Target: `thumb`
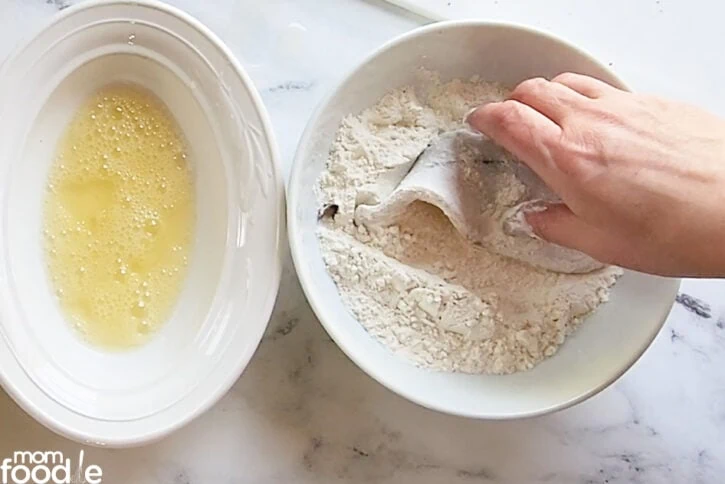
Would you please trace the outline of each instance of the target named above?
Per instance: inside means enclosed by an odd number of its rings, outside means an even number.
[[[582,252],[604,263],[617,264],[622,247],[621,242],[609,232],[600,229],[590,225],[575,214],[564,203],[552,203],[543,205],[539,203],[531,210],[523,209],[524,216],[536,235],[542,239],[555,244]]]

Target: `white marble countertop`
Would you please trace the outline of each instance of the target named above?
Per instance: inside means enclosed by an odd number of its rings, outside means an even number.
[[[511,422],[474,421],[437,414],[401,399],[362,373],[330,340],[307,305],[289,260],[284,273],[279,298],[268,332],[249,368],[226,397],[198,420],[157,444],[130,450],[86,449],[86,460],[103,467],[104,483],[123,484],[329,483],[333,482],[426,483],[721,483],[725,469],[725,282],[687,281],[661,335],[643,358],[614,386],[585,403],[550,416]],[[424,22],[379,2],[356,0],[207,0],[173,0],[174,4],[198,17],[226,41],[254,78],[272,116],[287,176],[296,143],[314,106],[338,77],[378,44]],[[612,42],[606,42],[596,18],[615,18],[603,2],[549,2],[576,6],[575,10],[549,11],[549,22],[530,15],[542,2],[480,0],[491,8],[491,17],[541,25],[565,33],[570,40],[580,41],[627,79],[636,76],[636,87],[708,103],[713,110],[725,115],[725,97],[708,98],[701,93],[722,85],[720,71],[708,59],[713,45],[704,45],[699,63],[682,58],[685,65],[662,62],[661,43],[651,42],[646,21],[635,25],[643,38],[628,48],[620,40],[631,22],[622,21]],[[17,450],[60,450],[75,456],[81,447],[52,434],[29,418],[0,390],[0,459]],[[63,0],[0,0],[0,61],[21,37],[44,23],[55,11],[75,2]],[[699,2],[641,1],[650,5],[659,33],[686,34],[678,29],[679,13],[667,16],[668,9]],[[701,43],[722,33],[689,26],[696,41]],[[531,13],[520,5],[531,2]],[[573,15],[590,15],[574,22]]]

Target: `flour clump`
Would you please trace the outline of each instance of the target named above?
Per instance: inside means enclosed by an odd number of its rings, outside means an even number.
[[[433,138],[444,132],[461,128],[465,114],[478,105],[504,99],[509,91],[500,86],[475,79],[442,83],[426,73],[428,87],[425,92],[409,87],[393,90],[364,112],[344,118],[333,142],[325,168],[315,187],[321,212],[318,231],[324,262],[345,304],[366,330],[391,350],[424,367],[444,371],[501,374],[527,370],[554,353],[583,318],[608,299],[610,289],[621,274],[620,268],[607,267],[583,274],[555,273],[509,258],[470,243],[436,207],[420,202],[411,203],[392,225],[382,227],[355,223],[355,208],[362,203],[369,203],[376,183],[387,172],[414,160]],[[500,210],[510,209],[516,201],[503,198]],[[514,178],[509,191],[514,195],[520,188]],[[516,244],[516,236],[504,242]]]

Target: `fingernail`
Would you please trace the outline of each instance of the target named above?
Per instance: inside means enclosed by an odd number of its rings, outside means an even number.
[[[476,106],[468,111],[464,117],[463,120],[464,123],[469,125],[470,126],[469,118],[476,112],[479,107],[480,106]]]
[[[538,213],[546,211],[549,207],[549,204],[543,200],[531,200],[515,206],[505,212],[502,221],[502,227],[505,234],[517,237],[525,236],[539,240],[542,239],[535,233],[525,216],[530,213]]]
[[[485,106],[489,106],[493,105],[500,104],[501,101],[491,101],[486,103],[481,104],[468,111],[464,117],[463,122],[467,124],[478,131],[476,128],[472,126],[470,121],[472,117],[477,111]]]

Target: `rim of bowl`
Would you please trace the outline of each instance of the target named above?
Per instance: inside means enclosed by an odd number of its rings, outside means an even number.
[[[622,90],[633,91],[619,76],[588,52],[564,39],[547,31],[514,22],[467,19],[441,21],[418,27],[391,39],[368,54],[343,76],[337,80],[333,88],[318,104],[308,122],[298,144],[294,158],[287,189],[288,201],[287,205],[288,237],[293,261],[304,293],[317,318],[330,336],[344,353],[361,369],[369,376],[391,391],[422,407],[448,414],[470,418],[494,420],[506,420],[536,417],[565,409],[591,398],[611,385],[624,375],[643,355],[660,332],[670,312],[680,285],[680,279],[674,278],[672,301],[659,318],[660,322],[642,343],[639,349],[620,370],[598,385],[566,401],[533,411],[502,414],[493,414],[459,411],[420,399],[412,392],[399,388],[384,375],[374,372],[364,358],[359,357],[340,342],[341,331],[333,324],[329,323],[324,305],[319,302],[310,288],[314,286],[312,276],[304,263],[304,254],[300,241],[298,224],[295,214],[299,198],[298,179],[303,168],[300,148],[308,144],[314,134],[313,129],[330,102],[347,82],[358,74],[363,67],[383,53],[400,44],[436,31],[456,29],[462,27],[501,27],[538,36],[562,45],[593,63],[609,74],[619,85]]]
[[[156,428],[149,426],[143,431],[125,435],[99,435],[91,429],[80,430],[57,420],[47,409],[66,408],[48,397],[48,403],[42,406],[19,390],[5,372],[0,368],[0,385],[16,404],[37,421],[53,432],[81,443],[96,446],[121,448],[147,444],[159,440],[187,424],[216,404],[231,388],[240,377],[256,352],[270,319],[278,293],[281,280],[285,221],[285,188],[281,170],[281,158],[269,115],[257,88],[236,57],[221,39],[200,21],[187,12],[157,0],[89,0],[71,6],[55,14],[40,27],[22,38],[0,65],[0,70],[8,63],[12,61],[41,33],[53,25],[78,12],[108,5],[126,5],[131,8],[141,7],[154,9],[181,20],[202,34],[222,53],[244,85],[260,118],[270,158],[276,192],[275,201],[278,205],[279,219],[276,246],[278,265],[271,275],[271,286],[276,288],[274,296],[267,298],[265,312],[267,316],[262,325],[258,340],[249,346],[246,352],[239,354],[225,377],[218,381],[215,388],[188,410],[180,413],[170,424]],[[172,412],[188,395],[162,411],[143,419],[151,423],[159,416]],[[28,380],[30,385],[45,394],[20,368],[19,377]],[[7,343],[0,337],[0,347],[6,348]],[[89,422],[95,420],[83,416]]]

